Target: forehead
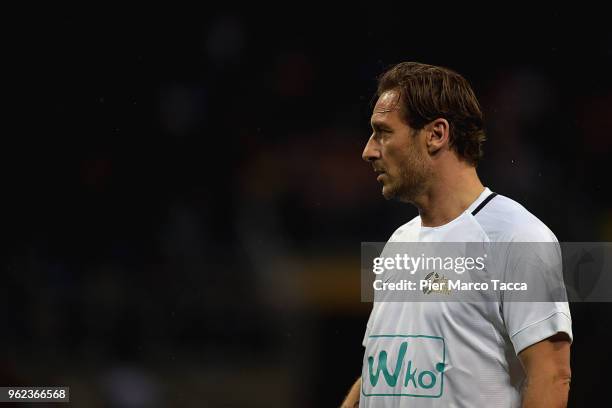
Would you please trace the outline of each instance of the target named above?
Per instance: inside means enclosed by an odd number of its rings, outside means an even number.
[[[390,90],[382,93],[378,99],[373,109],[371,118],[371,122],[384,121],[391,119],[399,118],[400,108],[400,95],[398,91],[394,90]]]

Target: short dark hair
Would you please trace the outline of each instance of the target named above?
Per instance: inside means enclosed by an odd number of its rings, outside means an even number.
[[[482,145],[485,140],[484,120],[480,105],[468,81],[459,74],[447,68],[435,66],[414,62],[404,62],[393,66],[381,75],[378,81],[377,97],[388,90],[399,90],[403,113],[407,124],[413,128],[419,130],[432,121],[438,118],[445,118],[449,123],[449,146],[457,152],[458,156],[473,165],[477,165],[483,154]]]

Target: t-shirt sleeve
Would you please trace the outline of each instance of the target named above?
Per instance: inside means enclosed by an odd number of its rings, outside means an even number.
[[[507,313],[508,316],[523,312],[527,314],[524,319],[511,318],[509,327],[510,337],[517,355],[523,350],[530,346],[554,335],[559,332],[566,333],[571,341],[573,340],[573,335],[571,327],[571,318],[568,305],[564,302],[534,302],[528,303],[522,302],[517,305],[515,304]]]
[[[529,236],[521,242],[514,241],[508,244],[507,257],[503,274],[503,279],[507,282],[525,282],[528,286],[528,292],[517,294],[505,292],[501,295],[501,305],[504,323],[517,355],[526,348],[558,333],[566,333],[571,341],[573,340],[570,309],[566,297],[563,281],[561,251],[558,242],[533,242],[534,236]],[[536,237],[544,241],[545,237]]]

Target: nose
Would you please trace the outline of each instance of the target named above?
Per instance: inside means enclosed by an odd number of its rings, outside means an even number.
[[[364,161],[371,162],[375,160],[380,159],[381,157],[380,147],[377,141],[375,139],[373,134],[368,140],[362,154],[362,158]]]

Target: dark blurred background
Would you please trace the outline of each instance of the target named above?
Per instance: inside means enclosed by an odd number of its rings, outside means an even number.
[[[612,37],[600,10],[555,10],[540,13],[512,10],[420,10],[359,2],[341,10],[301,2],[264,9],[260,7],[215,7],[178,15],[170,12],[154,18],[146,13],[40,13],[9,20],[3,66],[13,68],[4,76],[6,116],[2,139],[2,260],[0,360],[0,385],[70,385],[74,407],[321,407],[338,405],[360,372],[363,353],[361,342],[371,304],[360,303],[359,282],[360,241],[385,241],[396,228],[417,214],[413,207],[384,201],[370,166],[361,161],[361,152],[369,135],[369,118],[376,76],[393,63],[408,60],[444,65],[459,71],[471,81],[485,110],[489,138],[480,172],[484,185],[521,203],[554,230],[560,241],[612,241],[612,210],[609,179],[612,148]],[[610,376],[611,304],[572,304],[574,335],[571,407],[594,406]]]

